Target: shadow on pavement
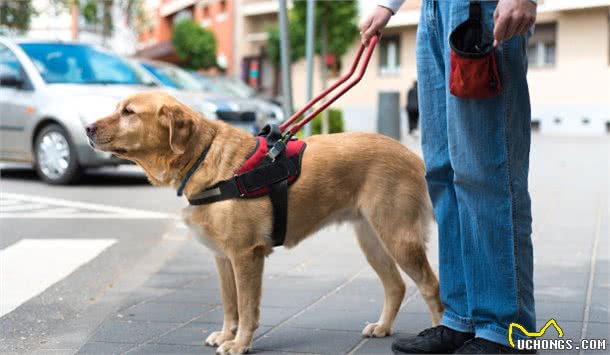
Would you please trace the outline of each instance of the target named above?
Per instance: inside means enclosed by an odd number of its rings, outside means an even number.
[[[109,170],[94,170],[86,171],[81,178],[75,185],[78,186],[119,186],[150,185],[144,173],[136,171],[131,171]],[[26,168],[2,168],[0,171],[0,178],[10,180],[41,181],[34,170]]]

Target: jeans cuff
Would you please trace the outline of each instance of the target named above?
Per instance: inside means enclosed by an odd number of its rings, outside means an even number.
[[[460,332],[471,333],[475,332],[474,324],[470,319],[466,318],[453,314],[446,309],[441,319],[440,324],[447,327]]]
[[[497,343],[507,346],[510,346],[507,329],[490,324],[485,324],[487,325],[477,326],[475,332],[475,336],[481,338]],[[513,341],[516,345],[518,339],[527,339],[527,337],[521,334],[517,333],[513,333]]]

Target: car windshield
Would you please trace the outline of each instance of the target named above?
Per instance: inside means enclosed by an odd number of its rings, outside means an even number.
[[[241,98],[251,98],[256,96],[256,91],[251,87],[242,81],[234,78],[224,77],[220,77],[215,79],[218,84],[223,86],[230,90],[235,95]]]
[[[193,77],[187,72],[179,68],[167,65],[156,65],[148,63],[142,63],[142,65],[160,81],[165,85],[170,87],[179,89],[200,91],[204,90],[203,86]]]
[[[150,85],[151,83],[136,72],[121,58],[110,53],[96,49],[90,46],[75,44],[37,43],[21,43],[20,46],[31,59],[42,77],[48,83],[100,84]]]

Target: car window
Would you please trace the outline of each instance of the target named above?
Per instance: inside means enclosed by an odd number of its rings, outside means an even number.
[[[156,67],[146,63],[143,63],[142,66],[158,79],[163,85],[174,88],[178,88],[178,87],[170,78],[165,75]]]
[[[20,45],[33,62],[38,71],[47,83],[106,84],[145,84],[132,68],[119,57],[112,54],[85,45],[73,44],[39,43],[24,43]]]
[[[21,65],[14,53],[7,47],[3,45],[0,45],[0,76],[4,76],[9,75],[17,77],[21,77]]]
[[[193,76],[183,69],[167,65],[158,65],[143,63],[144,67],[150,71],[154,75],[162,82],[166,85],[174,88],[198,91],[203,90],[202,86]]]

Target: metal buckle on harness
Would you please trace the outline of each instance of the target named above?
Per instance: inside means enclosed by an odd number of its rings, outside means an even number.
[[[277,157],[278,156],[285,150],[286,146],[286,144],[281,140],[277,142],[276,142],[268,152],[266,155],[270,158],[271,162],[274,162]]]
[[[236,174],[234,174],[234,177],[235,183],[240,194],[239,197],[244,197],[245,195],[244,189],[240,182],[240,178],[239,180],[240,175]]]

